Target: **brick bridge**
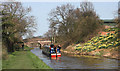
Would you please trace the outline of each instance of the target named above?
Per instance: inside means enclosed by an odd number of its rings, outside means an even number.
[[[48,45],[52,43],[51,42],[48,38],[44,38],[34,37],[35,38],[25,39],[24,40],[24,45],[27,45],[29,47],[40,47],[40,44],[42,46],[48,44]]]

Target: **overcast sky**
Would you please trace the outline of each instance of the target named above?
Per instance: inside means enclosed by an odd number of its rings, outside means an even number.
[[[67,4],[68,2],[23,2],[23,6],[26,7],[27,7],[31,6],[32,10],[30,14],[31,15],[35,16],[37,25],[37,30],[34,34],[34,36],[38,36],[42,35],[46,32],[48,31],[49,27],[49,21],[46,19],[50,16],[47,15],[50,13],[51,9],[53,9],[57,7],[58,6],[65,4]],[[94,8],[98,16],[102,19],[113,19],[115,18],[115,14],[118,14],[116,13],[118,8],[118,3],[116,2],[93,2]],[[76,7],[80,7],[80,2],[69,2],[69,3],[70,4],[74,5]]]

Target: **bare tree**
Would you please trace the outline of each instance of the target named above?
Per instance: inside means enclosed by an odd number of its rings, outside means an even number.
[[[98,16],[97,17],[95,10],[94,12],[94,8],[91,2],[83,2],[80,4],[80,8],[76,8],[75,10],[74,6],[70,5],[70,4],[59,6],[57,8],[50,12],[50,16],[49,20],[50,24],[50,28],[54,28],[55,27],[57,28],[56,33],[57,31],[57,36],[56,36],[57,41],[60,41],[64,43],[65,45],[66,43],[66,46],[72,43],[79,42],[84,42],[91,38],[92,37],[94,37],[90,35],[96,34],[97,34],[97,33],[100,29],[101,28],[101,24],[100,24],[101,22]]]
[[[17,42],[16,39],[22,39],[22,36],[26,34],[27,32],[27,34],[33,32],[35,29],[35,23],[34,18],[33,16],[29,16],[27,15],[31,10],[30,6],[29,8],[24,8],[20,2],[5,2],[4,4],[3,2],[0,8],[2,8],[2,11],[1,12],[3,16],[2,19],[2,31],[3,29],[2,33],[3,37],[3,42],[4,40],[5,45],[7,45],[8,49],[8,51],[13,52],[14,50],[13,44],[16,42]],[[21,40],[17,40],[19,41]]]

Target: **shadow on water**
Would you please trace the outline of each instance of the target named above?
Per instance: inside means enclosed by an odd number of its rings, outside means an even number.
[[[42,54],[42,50],[38,49],[40,48],[36,48],[30,51],[35,54],[37,56],[42,60],[44,61],[42,62],[44,62],[52,68],[57,69],[118,69],[118,60],[114,59],[102,58],[93,58],[89,57],[91,58],[82,56],[80,57],[74,57],[63,55],[61,57],[57,57],[56,59],[56,57],[52,58],[45,56],[47,55]]]

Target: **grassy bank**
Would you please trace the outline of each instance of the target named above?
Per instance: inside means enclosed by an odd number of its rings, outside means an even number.
[[[2,68],[5,69],[52,69],[47,65],[35,55],[33,53],[29,51],[17,51],[9,55],[9,57],[7,60],[3,60],[2,63]]]
[[[80,55],[88,55],[97,56],[101,56],[111,58],[120,59],[118,52],[120,51],[118,48],[120,45],[120,39],[118,37],[118,30],[120,30],[119,28],[108,28],[110,29],[106,29],[103,31],[101,32],[105,34],[99,34],[91,39],[85,43],[81,43],[68,46],[63,52],[68,54],[72,54],[77,55],[75,54]],[[72,50],[74,51],[69,51]]]
[[[0,58],[0,70],[2,70],[2,60]]]

